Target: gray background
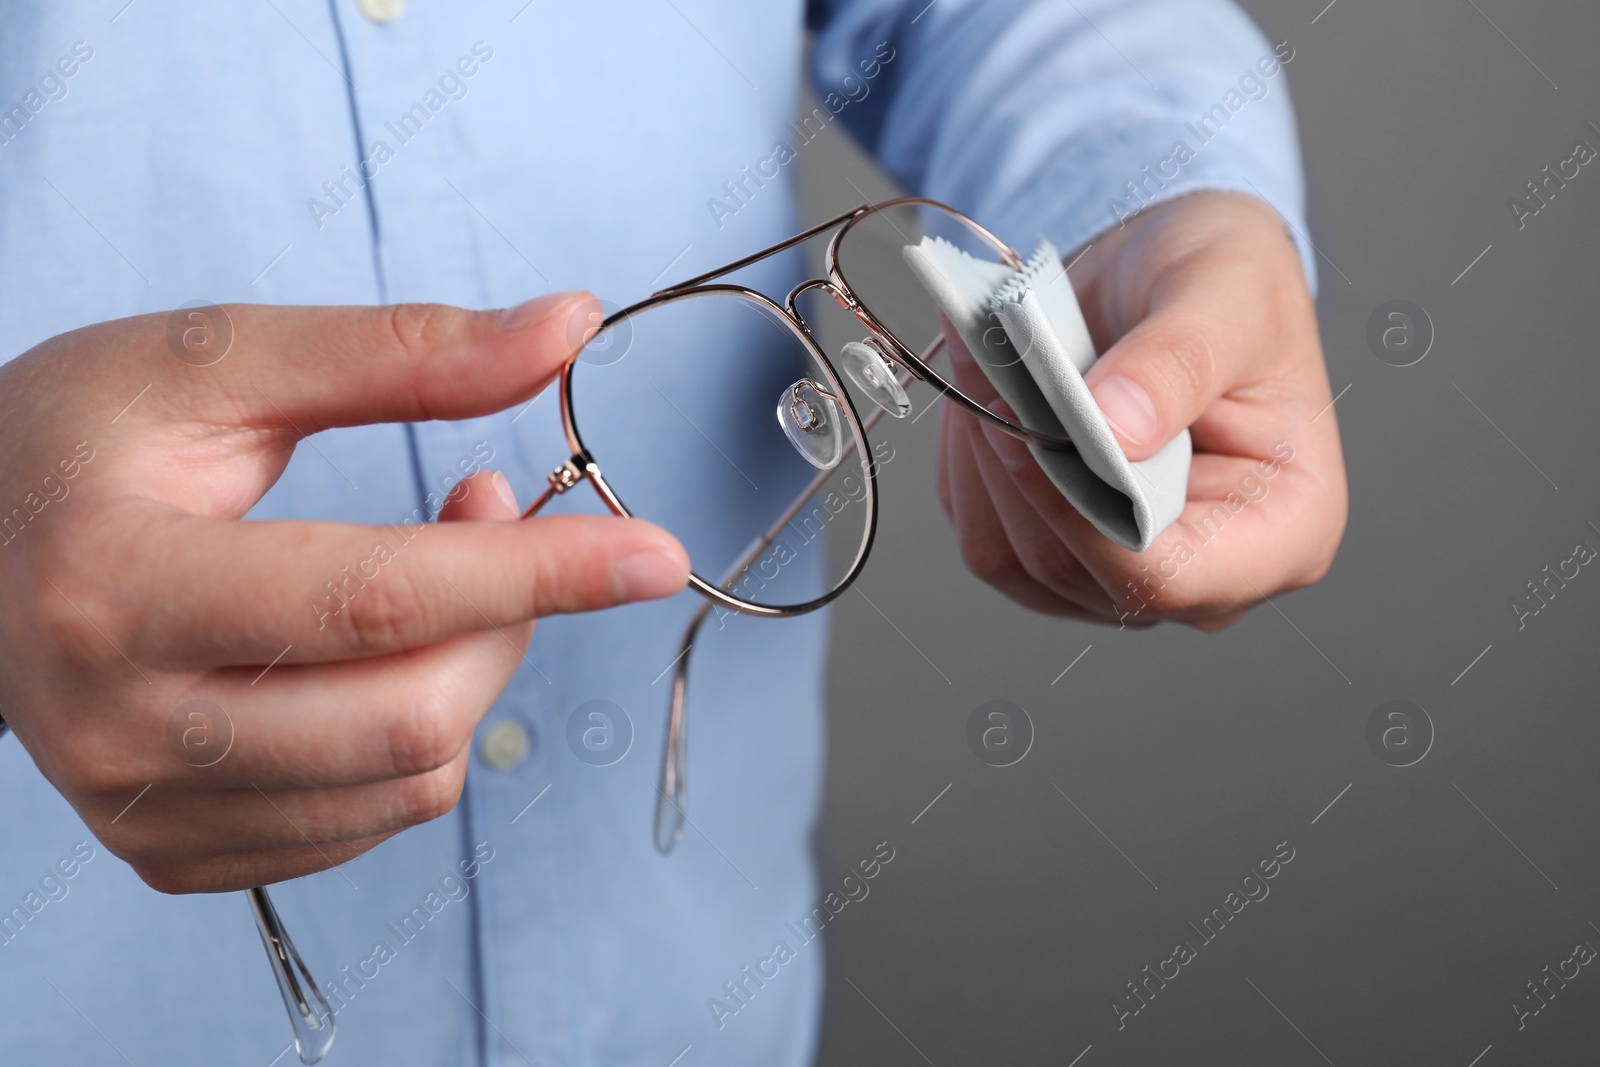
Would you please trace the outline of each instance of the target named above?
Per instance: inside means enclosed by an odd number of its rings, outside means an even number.
[[[1276,599],[1217,636],[1172,625],[1126,632],[1028,614],[966,574],[933,492],[934,419],[884,428],[900,457],[884,471],[881,538],[860,587],[837,608],[831,665],[828,804],[817,842],[823,881],[834,883],[885,839],[897,857],[827,929],[830,973],[822,1064],[1280,1064],[1558,1064],[1595,1062],[1600,1025],[1600,967],[1588,966],[1520,1030],[1511,1003],[1584,939],[1600,948],[1595,638],[1600,629],[1600,567],[1588,567],[1520,631],[1510,602],[1582,540],[1600,548],[1600,485],[1593,412],[1599,388],[1594,249],[1600,230],[1600,165],[1589,165],[1520,233],[1506,200],[1583,140],[1598,148],[1600,15],[1592,5],[1455,0],[1378,4],[1365,0],[1247,3],[1270,37],[1298,50],[1288,73],[1299,114],[1321,279],[1321,330],[1350,471],[1351,521],[1334,569],[1319,586]],[[889,190],[836,128],[802,159],[806,218]],[[1025,706],[1037,729],[1032,751],[1007,769],[980,763],[964,741],[971,710],[997,697]],[[1422,305],[1438,333],[1428,357],[1406,369],[1380,363],[1365,341],[1368,316],[1395,298]],[[1365,740],[1372,711],[1395,697],[1420,703],[1437,733],[1426,759],[1406,769],[1382,763]],[[1285,840],[1296,858],[1208,945],[1190,930]],[[1120,1031],[1110,1003],[1185,938],[1198,956]]]

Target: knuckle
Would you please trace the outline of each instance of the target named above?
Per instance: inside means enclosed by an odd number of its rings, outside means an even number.
[[[429,621],[427,601],[412,579],[401,568],[393,567],[389,571],[355,589],[340,616],[351,644],[358,652],[373,653],[408,647],[416,636],[427,632]]]
[[[130,864],[139,878],[157,892],[168,895],[209,894],[239,889],[249,885],[264,884],[269,879],[250,877],[241,880],[233,868],[237,865],[224,856],[220,862],[216,860],[206,862],[167,858],[163,859],[135,860]]]
[[[960,550],[962,559],[967,568],[978,578],[988,584],[996,586],[1004,586],[1024,577],[1026,573],[1009,544],[1000,539],[964,535],[960,539]]]
[[[47,649],[68,665],[84,673],[96,672],[119,655],[113,646],[122,627],[107,592],[70,576],[68,567],[55,565],[49,558],[53,553],[47,546],[37,560],[21,573],[22,599],[30,605],[32,616],[30,629],[43,638]]]
[[[1313,585],[1323,580],[1330,571],[1335,560],[1346,529],[1348,518],[1348,498],[1341,492],[1334,503],[1332,513],[1318,524],[1323,534],[1322,543],[1307,557],[1306,566],[1301,575],[1300,587]]]
[[[1296,579],[1292,587],[1296,589],[1308,587],[1316,584],[1323,580],[1331,569],[1335,556],[1335,551],[1331,550],[1320,551],[1308,559],[1305,566]]]
[[[1210,328],[1194,318],[1188,318],[1166,328],[1159,340],[1165,355],[1162,365],[1162,372],[1173,395],[1192,398],[1196,401],[1210,400],[1218,377],[1218,354],[1210,336]]]
[[[1168,581],[1155,595],[1156,615],[1166,617],[1179,617],[1192,614],[1206,614],[1235,606],[1230,602],[1224,602],[1195,583],[1183,581],[1181,577]]]
[[[386,308],[387,324],[394,341],[407,357],[416,357],[432,351],[452,332],[458,319],[451,309],[442,304],[422,303],[402,303]]]
[[[172,877],[180,868],[174,853],[163,848],[149,835],[140,833],[136,828],[121,824],[106,823],[93,826],[94,834],[104,848],[111,854],[131,867],[137,872],[148,871],[164,873],[168,877]]]
[[[462,769],[453,764],[449,764],[434,771],[411,778],[402,783],[399,825],[410,827],[442,818],[456,807],[463,791],[465,776]]]
[[[137,868],[147,859],[142,850],[142,844],[129,828],[119,825],[112,820],[116,813],[115,808],[105,812],[84,813],[86,824],[90,826],[97,840],[107,851],[129,865]]]
[[[149,887],[159,893],[170,895],[180,895],[192,892],[190,880],[180,868],[170,865],[159,865],[139,864],[133,868],[138,877]]]
[[[130,784],[127,753],[96,742],[83,732],[74,737],[70,736],[51,747],[48,758],[52,778],[65,794],[80,797],[98,797],[117,792]]]
[[[427,774],[445,768],[460,750],[461,742],[452,726],[455,718],[454,709],[444,693],[433,689],[415,699],[406,712],[389,724],[386,738],[392,767],[396,775],[408,777]]]
[[[1069,598],[1081,585],[1086,573],[1079,561],[1063,548],[1054,550],[1027,552],[1022,562],[1027,573],[1036,582],[1057,595]]]

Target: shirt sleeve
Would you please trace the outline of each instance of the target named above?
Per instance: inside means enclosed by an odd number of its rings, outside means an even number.
[[[906,188],[964,210],[1027,255],[1041,234],[1063,249],[1075,249],[1147,207],[1199,190],[1233,190],[1259,197],[1281,214],[1296,242],[1310,285],[1316,287],[1314,253],[1304,229],[1304,186],[1285,68],[1295,57],[1291,43],[1274,44],[1229,0],[811,0],[808,20],[817,33],[811,59],[811,77],[826,103]]]

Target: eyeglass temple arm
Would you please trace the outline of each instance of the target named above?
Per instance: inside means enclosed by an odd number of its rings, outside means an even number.
[[[304,1064],[314,1064],[327,1054],[333,1043],[334,1030],[333,1009],[294,946],[266,890],[258,886],[250,891],[250,908],[256,917],[256,927],[272,965],[272,970],[294,1029],[294,1049]],[[0,738],[12,731],[0,717]]]
[[[686,626],[674,664],[674,673],[654,824],[654,844],[663,855],[671,852],[681,838],[686,821],[687,790],[686,777],[686,704],[690,655],[699,630],[713,608],[713,601],[704,600]],[[734,577],[767,548],[810,497],[824,484],[832,471],[819,472],[778,520],[754,542],[726,573]],[[522,518],[534,517],[552,498],[565,492],[587,475],[592,458],[582,452],[570,458],[549,476],[548,485],[523,512]],[[944,344],[942,334],[921,355],[922,362],[930,362]],[[860,209],[818,227],[795,240],[806,239],[858,213]],[[863,421],[863,433],[873,428],[886,412],[880,408],[870,413]],[[851,439],[840,458],[846,458],[860,447],[860,439]],[[909,370],[898,379],[904,388],[916,379]],[[706,279],[693,279],[683,286],[695,285]],[[728,577],[723,584],[731,584],[734,578]],[[726,269],[736,269],[747,260]]]
[[[670,853],[681,838],[686,820],[687,793],[686,782],[686,701],[690,655],[700,628],[712,610],[713,602],[707,600],[698,609],[686,627],[674,665],[674,677],[658,792],[654,836],[656,848],[663,854]],[[745,553],[727,572],[735,577],[770,545],[804,505],[826,481],[832,471],[824,471],[817,474],[780,518],[747,549]],[[886,412],[880,407],[863,419],[863,432],[872,429]],[[942,337],[935,340],[921,356],[925,362],[931,360],[943,343]],[[841,457],[841,462],[859,447],[858,439],[851,439]],[[915,376],[908,371],[900,377],[901,387],[910,386]],[[729,577],[722,584],[730,586],[735,578]],[[553,489],[546,491],[545,498],[554,493]]]
[[[295,948],[264,887],[256,887],[247,892],[260,935],[291,1022],[297,1054],[302,1063],[312,1065],[320,1062],[330,1049],[336,1035],[336,1024],[333,1009]]]
[[[670,707],[659,782],[654,825],[654,843],[659,853],[669,854],[681,838],[686,820],[685,810],[687,802],[686,773],[687,757],[685,728],[689,657],[701,626],[712,610],[713,602],[706,599],[698,609],[684,631],[678,656],[675,661]]]
[[[274,908],[265,888],[257,887],[248,891],[253,914],[293,1028],[296,1050],[301,1062],[311,1066],[323,1059],[333,1043],[336,1027],[333,1009],[300,956]],[[0,718],[0,739],[10,732],[7,724]]]

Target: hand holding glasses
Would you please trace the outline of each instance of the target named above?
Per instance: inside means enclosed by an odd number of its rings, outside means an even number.
[[[1003,419],[963,394],[928,364],[939,346],[939,321],[931,303],[909,280],[900,252],[924,224],[991,265],[1020,266],[1017,255],[967,218],[930,201],[906,200],[850,212],[770,249],[670,289],[608,319],[580,359],[563,370],[562,408],[571,457],[528,513],[585,479],[613,512],[651,518],[681,539],[697,571],[690,580],[707,599],[687,631],[677,663],[654,838],[664,851],[679,839],[684,822],[685,700],[688,654],[700,624],[713,608],[774,617],[801,615],[836,599],[859,574],[872,541],[876,514],[875,462],[865,432],[884,413],[905,418],[912,408],[903,387],[919,378],[1008,434],[1040,447],[1070,450],[1072,442]],[[264,888],[255,888],[248,897],[295,1032],[297,1053],[309,1065],[326,1055],[335,1031],[334,1013],[288,936]],[[783,307],[750,288],[712,281],[832,230],[827,276],[795,286]],[[845,346],[837,369],[819,347],[796,301],[812,291],[829,294],[866,329],[863,338]],[[342,314],[336,309],[240,309],[257,329],[272,337],[268,324]],[[873,412],[863,421],[844,381],[871,399]],[[362,354],[387,359],[391,336]],[[364,405],[351,421],[372,415],[372,403]],[[99,358],[92,342],[83,359]]]
[[[560,407],[571,457],[551,474],[548,487],[523,514],[532,517],[556,496],[587,480],[612,512],[647,519],[671,531],[689,549],[692,586],[706,598],[686,629],[676,661],[655,817],[655,845],[665,854],[681,839],[686,816],[686,702],[689,654],[712,608],[766,617],[796,616],[821,608],[850,588],[865,564],[876,530],[876,462],[865,433],[884,415],[905,419],[913,409],[905,386],[922,380],[975,416],[1036,447],[1070,452],[1073,441],[1041,427],[1021,426],[970,398],[930,364],[943,342],[938,309],[907,266],[903,250],[931,232],[981,263],[1017,270],[1024,264],[1017,253],[967,216],[929,199],[907,198],[857,208],[765,250],[666,289],[608,317],[562,374]],[[779,305],[757,290],[716,280],[832,232],[825,256],[826,277],[800,282]],[[837,364],[824,353],[798,302],[812,291],[830,294],[865,330],[864,336],[843,345]],[[844,379],[872,404],[864,420]]]

